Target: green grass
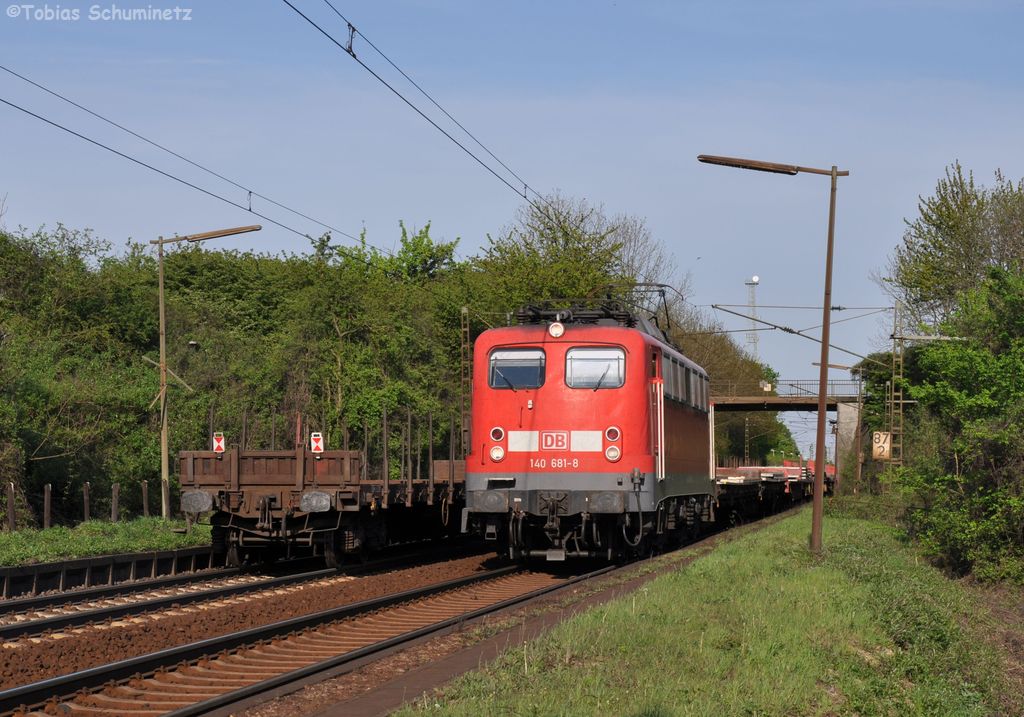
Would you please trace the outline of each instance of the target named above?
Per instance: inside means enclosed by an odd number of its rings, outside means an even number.
[[[483,670],[462,677],[437,694],[425,698],[399,714],[490,715],[626,715],[634,717],[749,715],[999,715],[1001,662],[968,623],[981,621],[970,595],[917,557],[892,528],[862,519],[830,516],[825,525],[826,556],[818,562],[808,556],[809,510],[798,515],[725,544],[690,565],[656,579],[631,596],[600,606],[564,623],[539,640],[510,651]]]
[[[180,548],[204,545],[210,542],[209,525],[194,526],[190,534],[173,533],[171,529],[184,527],[184,521],[165,522],[158,518],[140,518],[116,523],[96,521],[82,523],[72,528],[56,527],[45,530],[23,530],[0,533],[0,566],[13,566],[99,555]]]

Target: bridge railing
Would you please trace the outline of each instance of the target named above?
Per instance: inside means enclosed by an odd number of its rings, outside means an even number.
[[[806,396],[818,396],[819,380],[799,380],[779,379],[777,383],[768,385],[764,382],[752,381],[733,381],[711,380],[711,396],[789,396],[793,397]],[[838,380],[827,382],[827,396],[856,396],[858,392],[858,382],[853,380]]]

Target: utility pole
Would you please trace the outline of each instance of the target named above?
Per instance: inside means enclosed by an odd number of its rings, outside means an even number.
[[[471,424],[470,407],[472,400],[472,344],[471,340],[469,310],[468,306],[462,306],[460,313],[460,367],[461,371],[460,394],[460,433],[459,437],[460,447],[459,455],[464,458],[471,450]]]
[[[839,432],[838,409],[836,421],[832,423],[831,428],[832,435],[834,436],[834,463],[835,475],[833,489],[837,494],[840,481],[840,461],[839,438]]]
[[[170,519],[169,454],[169,429],[167,395],[167,373],[175,374],[168,370],[166,352],[166,327],[164,281],[164,245],[186,241],[195,242],[260,230],[261,225],[251,225],[185,236],[167,238],[159,237],[155,240],[150,240],[150,244],[158,246],[158,299],[159,321],[159,361],[160,385],[159,394],[161,431],[160,438],[161,466],[161,515],[164,520]]]
[[[894,324],[893,337],[891,393],[892,404],[891,411],[892,419],[890,437],[890,467],[903,465],[903,369],[904,365],[903,358],[904,342],[900,322],[899,301],[894,305]]]
[[[858,398],[856,440],[856,471],[854,485],[854,493],[859,492],[861,486],[863,458],[863,382],[863,370],[858,372]]]
[[[848,170],[840,170],[834,165],[829,169],[817,168],[747,159],[709,155],[698,155],[697,160],[704,163],[793,176],[802,173],[829,176],[831,184],[824,278],[821,336],[821,345],[816,439],[819,449],[824,446],[827,405],[827,388],[832,296],[832,284],[837,178],[850,175]],[[824,486],[824,463],[816,458],[812,508],[812,521],[809,545],[811,552],[816,555],[822,553],[822,529]]]
[[[750,466],[749,441],[749,417],[745,415],[744,420],[744,466]]]
[[[757,331],[757,311],[756,290],[759,283],[759,275],[753,275],[750,280],[744,283],[748,288],[748,302],[751,315],[751,329],[747,332],[746,342],[749,349],[754,360],[758,360],[758,343],[759,337]]]

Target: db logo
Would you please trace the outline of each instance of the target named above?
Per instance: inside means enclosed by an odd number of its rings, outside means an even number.
[[[566,431],[542,431],[540,434],[540,446],[541,450],[552,451],[566,451],[569,447],[569,433]]]

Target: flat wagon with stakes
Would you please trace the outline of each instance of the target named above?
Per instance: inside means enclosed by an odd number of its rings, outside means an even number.
[[[442,536],[458,530],[458,520],[464,501],[464,461],[453,459],[433,460],[432,450],[424,460],[403,449],[402,467],[396,479],[381,465],[370,466],[363,450],[323,450],[314,453],[307,444],[291,450],[268,450],[182,451],[179,456],[182,511],[192,515],[210,513],[214,551],[230,566],[246,561],[269,562],[280,557],[308,554],[323,556],[328,566],[337,567],[347,555],[356,555],[394,543]]]

